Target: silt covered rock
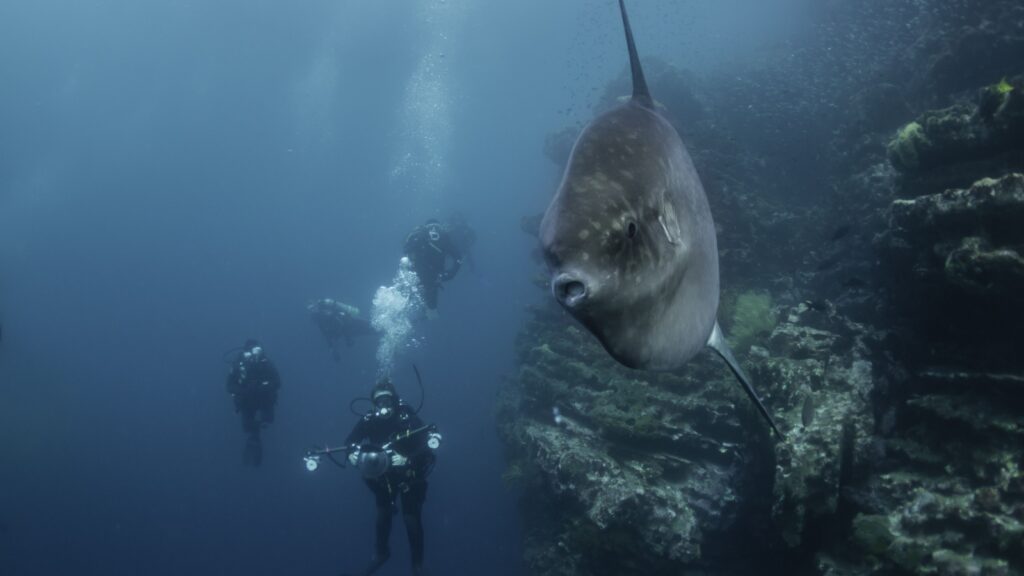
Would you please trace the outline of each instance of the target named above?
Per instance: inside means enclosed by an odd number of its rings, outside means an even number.
[[[973,99],[939,110],[929,111],[899,129],[887,146],[889,162],[904,175],[903,192],[911,195],[949,187],[963,187],[984,176],[996,176],[1021,165],[1024,160],[1024,76],[1018,76],[981,88]]]
[[[520,372],[505,386],[500,409],[501,434],[510,452],[510,477],[526,490],[526,560],[534,574],[677,574],[696,569],[708,574],[744,573],[761,561],[778,561],[843,534],[825,527],[843,524],[844,490],[868,457],[873,419],[869,398],[878,376],[874,333],[839,316],[832,307],[803,305],[777,310],[778,322],[760,344],[753,345],[745,362],[787,439],[774,442],[757,413],[723,363],[709,354],[698,357],[683,371],[673,374],[632,371],[615,364],[592,337],[553,308],[537,308],[519,338]],[[745,553],[739,557],[734,554],[735,542],[744,542]]]

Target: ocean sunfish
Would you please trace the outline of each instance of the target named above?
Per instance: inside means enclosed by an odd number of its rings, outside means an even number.
[[[576,140],[561,183],[541,222],[540,242],[552,276],[552,294],[569,313],[595,335],[610,355],[626,367],[653,370],[677,370],[707,345],[716,351],[726,362],[771,427],[782,436],[733,355],[716,321],[719,298],[719,273],[716,234],[706,195],[688,152],[674,127],[657,112],[643,75],[623,0],[619,0],[631,65],[633,88],[632,98],[590,121]]]

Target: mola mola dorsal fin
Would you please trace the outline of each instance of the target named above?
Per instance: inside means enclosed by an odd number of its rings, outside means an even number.
[[[624,3],[624,0],[619,0],[620,9],[623,21],[629,54],[632,77],[633,89],[632,99],[647,108],[654,108],[653,100],[648,89],[638,55],[635,45],[628,17]]]

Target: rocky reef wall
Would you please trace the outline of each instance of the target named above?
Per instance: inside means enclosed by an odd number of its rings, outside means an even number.
[[[848,116],[824,144],[835,179],[818,204],[791,205],[757,191],[765,159],[738,146],[699,82],[665,66],[652,66],[651,90],[688,122],[680,127],[703,177],[719,229],[724,291],[719,318],[786,439],[773,438],[724,365],[708,353],[673,375],[633,371],[615,364],[592,338],[550,302],[531,308],[517,342],[519,369],[508,378],[499,401],[499,432],[508,450],[507,483],[522,493],[525,561],[537,576],[717,574],[1024,574],[1024,279],[1024,83],[1009,53],[1024,47],[1024,10],[1012,2],[969,3],[975,11],[928,3],[878,9],[898,12],[918,34],[892,41],[904,51],[887,62],[860,62],[873,72],[874,83],[853,95]],[[563,162],[577,129],[569,128],[551,137],[545,150],[555,162]],[[985,56],[968,79],[949,73]],[[607,106],[620,91],[613,85],[604,99]]]
[[[500,404],[501,435],[509,449],[508,481],[525,490],[524,507],[530,528],[526,540],[527,563],[536,574],[679,574],[697,570],[710,574],[749,573],[765,561],[824,562],[806,553],[810,549],[828,548],[840,540],[849,521],[849,492],[875,454],[872,433],[876,426],[871,401],[875,388],[896,376],[883,347],[885,335],[841,318],[831,306],[816,308],[803,304],[780,310],[782,316],[761,345],[751,346],[746,362],[787,438],[782,442],[774,440],[723,363],[707,354],[683,374],[635,372],[615,365],[595,341],[553,307],[534,308],[518,342],[520,372],[508,382]]]
[[[911,574],[1020,574],[1024,568],[1024,455],[1024,360],[1019,332],[1024,325],[1024,299],[1021,252],[1024,247],[1024,127],[1021,76],[979,87],[950,107],[926,112],[896,131],[886,149],[896,176],[890,183],[888,205],[879,210],[883,224],[873,242],[879,265],[874,279],[907,376],[886,400],[888,423],[879,436],[884,452],[860,494],[859,512],[854,521],[854,542],[869,559],[872,569]]]

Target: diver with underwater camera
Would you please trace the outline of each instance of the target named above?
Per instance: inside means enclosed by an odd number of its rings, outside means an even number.
[[[378,570],[390,557],[389,540],[393,518],[399,498],[410,546],[413,574],[421,576],[423,572],[424,538],[421,516],[427,490],[427,478],[432,470],[436,459],[434,452],[440,446],[441,436],[433,424],[425,425],[418,415],[422,405],[414,409],[400,398],[390,380],[385,377],[376,383],[372,389],[370,398],[355,398],[350,405],[354,412],[355,403],[362,400],[372,403],[371,409],[361,416],[341,447],[316,449],[307,452],[304,459],[308,470],[315,471],[324,456],[343,469],[348,464],[360,471],[366,484],[373,494],[376,502],[376,525],[374,554],[368,567],[355,574],[369,576]],[[345,460],[337,460],[336,454],[345,454]],[[417,380],[423,388],[419,373],[416,369]]]

